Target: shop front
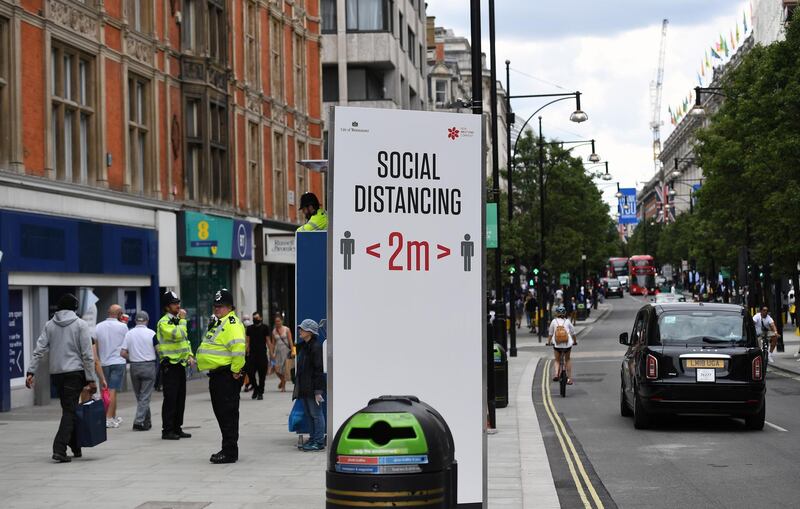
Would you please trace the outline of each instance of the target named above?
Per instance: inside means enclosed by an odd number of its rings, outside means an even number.
[[[69,291],[81,299],[80,315],[92,325],[105,317],[105,310],[112,304],[120,304],[133,316],[138,309],[146,309],[152,316],[158,311],[158,242],[156,229],[127,226],[0,209],[0,310],[4,311],[0,324],[0,366],[7,366],[0,370],[0,412],[34,403],[34,392],[24,390],[24,378],[36,340],[44,324],[52,315],[60,296]],[[49,398],[46,376],[35,392],[37,403],[46,403]]]
[[[295,243],[296,235],[294,230],[290,231],[263,225],[258,236],[259,242],[257,252],[258,264],[258,283],[259,309],[266,314],[265,318],[270,324],[274,315],[279,312],[283,314],[286,325],[294,328],[295,276],[296,250]]]
[[[218,289],[227,288],[232,291],[240,314],[249,314],[255,303],[255,266],[253,260],[253,228],[251,222],[190,211],[185,211],[179,217],[179,259],[180,293],[183,308],[187,311],[190,340],[195,350],[212,317],[214,294]]]

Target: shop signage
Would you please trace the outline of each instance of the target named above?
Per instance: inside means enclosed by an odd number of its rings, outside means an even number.
[[[483,504],[486,483],[485,450],[485,318],[483,286],[483,257],[485,241],[481,117],[476,115],[343,107],[335,107],[331,137],[335,155],[331,166],[329,196],[333,197],[328,236],[329,291],[328,300],[330,436],[352,415],[371,399],[386,394],[413,394],[439,411],[453,432],[458,468],[458,503]],[[386,326],[396,322],[398,309],[405,316],[414,317],[414,328],[425,333],[411,335],[405,327]]]
[[[8,329],[8,339],[9,357],[10,379],[20,378],[25,375],[24,369],[25,367],[23,333],[23,313],[22,290],[9,290]]]
[[[264,232],[264,262],[269,263],[274,263],[295,264],[296,260],[296,233],[268,233]]]
[[[249,222],[195,212],[188,211],[183,214],[184,222],[183,228],[184,240],[182,253],[186,256],[206,258],[252,260],[252,226]]]

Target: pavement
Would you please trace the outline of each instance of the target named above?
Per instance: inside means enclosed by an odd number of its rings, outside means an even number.
[[[57,464],[51,461],[52,442],[60,417],[60,408],[55,400],[48,406],[24,407],[0,415],[0,490],[3,508],[46,508],[53,507],[162,509],[227,508],[285,507],[294,509],[317,508],[324,506],[326,453],[299,452],[295,447],[297,436],[287,431],[288,414],[291,408],[291,385],[286,393],[277,392],[277,378],[269,376],[264,401],[251,400],[249,393],[242,393],[240,413],[240,461],[231,465],[212,465],[207,458],[219,449],[221,435],[212,411],[205,376],[189,380],[184,430],[192,434],[192,438],[173,442],[160,440],[161,393],[154,393],[151,409],[154,428],[146,432],[131,431],[136,402],[130,392],[119,394],[118,415],[124,419],[119,429],[108,429],[108,441],[97,447],[84,449],[82,458],[67,464]],[[560,508],[531,395],[534,373],[539,359],[551,352],[523,327],[518,336],[519,357],[510,359],[509,380],[510,406],[497,410],[497,433],[488,436],[489,507],[524,508]],[[603,305],[588,321],[576,324],[579,335],[590,329],[599,316],[608,312],[609,306]]]

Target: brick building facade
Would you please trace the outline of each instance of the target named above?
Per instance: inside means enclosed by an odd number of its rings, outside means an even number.
[[[98,296],[101,318],[104,306],[123,299],[157,317],[157,292],[168,287],[184,292],[197,316],[209,314],[211,282],[232,288],[239,308],[289,309],[294,269],[279,266],[272,281],[264,253],[254,251],[268,233],[292,232],[299,221],[296,202],[307,189],[323,196],[321,175],[304,170],[296,161],[323,157],[319,1],[307,0],[0,0],[0,228],[19,236],[6,238],[0,275],[0,307],[15,305],[19,291],[25,316],[21,348],[26,357],[55,293],[68,289],[84,294],[89,287]],[[190,213],[206,238],[194,240]],[[119,248],[124,251],[117,267],[106,259]],[[98,260],[83,261],[92,248],[103,254]],[[92,231],[72,246],[72,232]],[[0,365],[7,365],[2,337]],[[0,392],[0,410],[10,401]],[[270,294],[273,284],[282,288]]]

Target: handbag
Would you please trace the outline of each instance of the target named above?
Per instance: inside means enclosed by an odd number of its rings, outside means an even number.
[[[76,412],[77,416],[77,439],[80,447],[93,447],[107,441],[107,433],[105,419],[105,409],[102,401],[91,399],[88,402],[78,405]]]

